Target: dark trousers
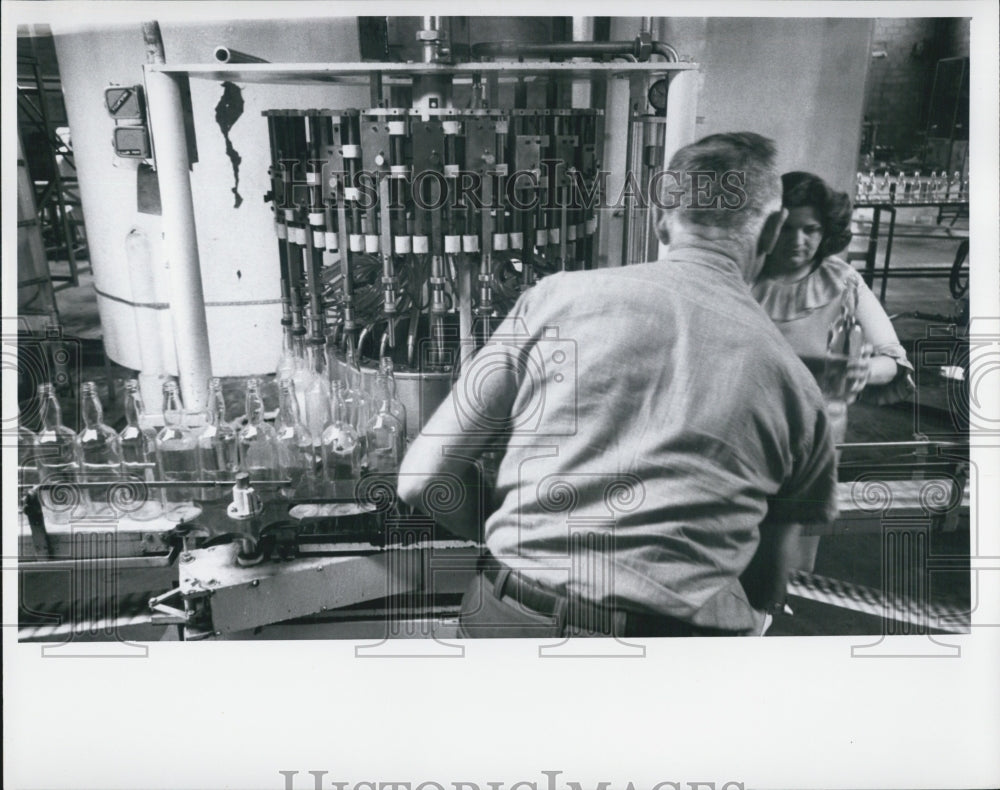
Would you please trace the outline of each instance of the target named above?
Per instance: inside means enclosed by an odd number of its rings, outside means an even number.
[[[572,601],[545,589],[514,571],[495,566],[480,571],[473,578],[463,596],[459,621],[459,636],[466,638],[631,637],[710,636],[738,636],[737,632],[698,627],[669,617],[595,605],[584,601]]]

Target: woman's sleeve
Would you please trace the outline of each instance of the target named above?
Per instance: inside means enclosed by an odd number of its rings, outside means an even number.
[[[897,374],[890,382],[879,385],[870,385],[862,391],[859,400],[877,405],[884,405],[898,402],[907,398],[912,394],[915,388],[912,376],[914,370],[883,307],[871,291],[859,277],[857,317],[863,328],[867,342],[873,345],[873,355],[883,355],[894,359],[897,365]]]

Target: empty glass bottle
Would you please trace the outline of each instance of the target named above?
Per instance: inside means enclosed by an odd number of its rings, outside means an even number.
[[[137,380],[132,379],[125,382],[124,408],[126,424],[118,436],[121,451],[123,476],[128,479],[149,483],[155,481],[156,473],[156,457],[155,453],[156,435],[146,422],[145,412]],[[160,504],[162,493],[160,489],[151,488],[144,492],[145,502],[130,514],[134,518],[153,518],[162,511]]]
[[[348,421],[356,431],[362,444],[362,458],[364,454],[365,433],[370,415],[370,400],[364,389],[363,378],[357,363],[354,350],[348,348],[346,355],[344,368],[345,384],[343,392],[343,398],[346,408],[346,416]]]
[[[229,485],[204,486],[200,492],[200,498],[207,500],[217,500],[228,496],[239,465],[236,429],[226,420],[226,409],[220,378],[212,378],[210,382],[207,409],[208,424],[201,429],[197,439],[200,474],[203,480],[220,481],[228,481]]]
[[[40,491],[40,500],[46,520],[56,523],[68,523],[72,516],[82,514],[84,501],[79,488],[75,485],[79,466],[76,447],[77,435],[63,424],[61,408],[52,383],[39,384],[38,392],[41,409],[42,426],[34,441],[34,453],[40,482],[56,486]]]
[[[283,325],[282,344],[282,350],[277,363],[276,370],[276,380],[280,381],[281,379],[289,377],[293,374],[296,366],[296,361],[291,324]]]
[[[274,480],[278,478],[278,466],[276,436],[274,428],[264,421],[264,407],[260,392],[259,379],[252,378],[247,380],[246,403],[246,412],[247,424],[240,429],[237,436],[240,469],[250,474],[251,481]]]
[[[362,465],[362,447],[358,433],[349,420],[348,409],[344,396],[344,383],[338,380],[334,384],[334,389],[331,401],[330,417],[322,433],[323,466],[325,481],[329,484],[337,484],[350,483],[359,479]]]
[[[401,424],[403,430],[404,444],[407,431],[407,416],[404,404],[398,399],[397,394],[396,382],[394,375],[394,364],[391,357],[385,356],[381,358],[380,367],[380,372],[385,376],[389,394],[389,411]]]
[[[393,474],[397,472],[403,453],[405,437],[404,428],[400,422],[390,411],[391,398],[387,378],[380,373],[376,376],[374,388],[374,401],[376,410],[366,425],[366,453],[367,465],[370,471],[385,474]]]
[[[311,490],[317,467],[317,458],[318,444],[314,445],[313,435],[301,421],[294,390],[294,383],[290,377],[279,381],[279,407],[276,423],[278,462],[280,476],[291,480],[291,492],[301,494]]]
[[[165,482],[181,483],[195,481],[200,473],[196,438],[184,424],[184,409],[176,381],[168,380],[163,384],[163,416],[165,424],[156,437],[156,453],[160,479]],[[195,493],[193,486],[168,486],[163,489],[163,499],[168,509],[175,513],[192,503]]]
[[[84,426],[78,436],[77,449],[80,480],[87,483],[111,483],[120,479],[122,459],[118,433],[104,422],[103,409],[94,381],[83,382],[81,393]],[[84,492],[91,513],[99,515],[117,515],[110,498],[111,491],[109,487],[88,487]]]
[[[850,280],[842,293],[840,313],[829,329],[823,376],[821,386],[830,412],[840,411],[853,401],[864,384],[867,371],[865,364],[870,353],[870,349],[865,342],[864,332],[857,318],[858,285]]]
[[[303,334],[292,331],[292,346],[295,363],[292,373],[300,416],[306,416],[306,397],[315,374],[306,350],[305,338]]]
[[[324,428],[329,412],[330,390],[324,342],[312,340],[307,344],[308,364],[313,375],[308,380],[304,400],[304,410],[299,409],[299,415],[312,436],[319,436]],[[293,382],[293,388],[299,385]]]
[[[20,485],[36,485],[39,480],[38,469],[35,463],[34,447],[36,436],[31,430],[19,424],[18,429],[18,481]]]

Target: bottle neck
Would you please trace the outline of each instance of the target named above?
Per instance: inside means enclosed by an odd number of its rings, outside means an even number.
[[[305,351],[304,336],[300,334],[296,334],[290,330],[289,331],[291,337],[292,351],[293,355],[296,359],[301,360],[305,359]]]
[[[337,381],[334,385],[334,390],[330,401],[331,413],[332,422],[349,422],[348,410],[345,398],[345,388],[343,382]]]
[[[183,408],[176,386],[165,388],[163,400],[163,415],[165,424],[170,427],[177,428],[181,427],[183,423]]]
[[[95,428],[103,423],[103,410],[98,396],[96,392],[92,390],[86,390],[83,405],[83,420],[86,428]]]
[[[215,426],[223,425],[226,421],[226,411],[224,397],[221,388],[212,387],[209,394],[207,408],[209,423]]]
[[[264,405],[259,392],[256,386],[252,386],[248,388],[246,398],[246,415],[249,423],[253,425],[260,425],[263,420]]]
[[[143,415],[143,408],[140,396],[137,389],[131,387],[127,387],[124,402],[124,412],[127,425],[131,427],[139,427],[139,422]]]
[[[381,413],[390,412],[391,395],[389,387],[388,378],[381,373],[376,376],[373,393],[373,399],[376,405],[377,410]]]
[[[54,391],[50,390],[42,394],[41,415],[41,419],[43,430],[50,431],[62,427],[62,418],[60,405]]]
[[[282,383],[279,387],[279,407],[278,422],[287,425],[295,425],[299,423],[298,403],[295,396],[294,385],[290,380]]]
[[[394,398],[396,391],[396,383],[394,377],[394,366],[391,357],[386,356],[381,359],[380,370],[385,377],[390,398]]]
[[[326,373],[326,361],[325,344],[310,342],[307,346],[308,363],[310,371],[325,377]]]

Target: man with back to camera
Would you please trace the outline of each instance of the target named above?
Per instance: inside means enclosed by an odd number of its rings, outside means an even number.
[[[765,631],[769,611],[784,600],[789,564],[802,524],[831,522],[836,514],[834,456],[821,396],[813,379],[751,296],[750,288],[785,219],[772,141],[752,133],[714,134],[677,151],[661,181],[655,228],[670,250],[663,260],[624,267],[550,275],[524,294],[488,342],[463,369],[457,383],[408,451],[399,474],[399,495],[456,533],[484,540],[488,551],[462,601],[459,635],[473,637],[752,635]],[[482,490],[482,453],[498,442],[503,451],[494,485]],[[458,486],[465,499],[436,508],[435,486]]]

